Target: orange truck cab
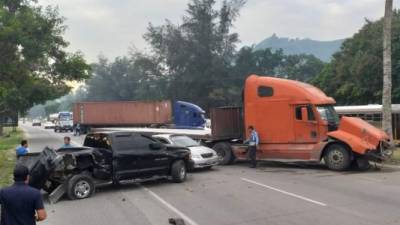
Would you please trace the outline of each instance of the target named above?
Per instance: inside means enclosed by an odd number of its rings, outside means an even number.
[[[229,163],[236,159],[247,159],[247,146],[241,144],[249,135],[245,128],[252,125],[258,133],[260,141],[257,151],[257,158],[261,160],[300,161],[318,162],[323,161],[331,170],[346,170],[352,165],[356,166],[361,169],[369,168],[369,160],[381,161],[386,159],[391,153],[387,150],[389,138],[383,131],[358,118],[346,117],[339,118],[334,108],[335,100],[327,96],[319,89],[311,85],[296,81],[271,77],[252,75],[246,79],[243,96],[243,108],[233,107],[224,107],[211,110],[212,134],[212,146],[222,158],[222,163]]]

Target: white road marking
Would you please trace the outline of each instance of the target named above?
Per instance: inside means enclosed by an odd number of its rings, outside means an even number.
[[[279,192],[283,194],[291,196],[308,202],[322,206],[327,206],[327,204],[317,201],[313,200],[309,198],[305,197],[289,192],[276,188],[260,183],[255,181],[244,178],[241,178],[241,180],[266,188],[272,190]]]
[[[368,177],[359,177],[362,179],[374,182],[382,182],[382,180]]]
[[[200,225],[194,221],[176,208],[172,205],[166,201],[158,195],[152,191],[147,188],[143,187],[146,192],[147,192],[156,199],[172,211],[174,212],[180,217],[187,223],[193,225]]]

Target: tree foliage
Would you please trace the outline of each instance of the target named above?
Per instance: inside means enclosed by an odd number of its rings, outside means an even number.
[[[383,73],[382,56],[383,52],[382,39],[383,19],[376,21],[372,21],[366,20],[366,24],[351,38],[347,39],[343,44],[339,52],[334,55],[332,60],[313,81],[313,83],[335,98],[338,104],[349,104],[347,105],[380,103],[382,99],[382,81]],[[394,102],[400,102],[400,86],[398,85],[400,81],[400,11],[394,11],[392,25],[392,71],[393,93],[392,98]]]
[[[57,10],[51,7],[43,8],[36,5],[35,1],[27,0],[0,0],[0,112],[13,111],[24,112],[35,104],[44,102],[49,99],[54,99],[66,94],[71,90],[66,81],[71,81],[76,80],[80,81],[89,77],[90,67],[86,63],[81,52],[73,53],[69,53],[64,50],[69,45],[63,38],[63,34],[66,28],[63,24],[64,19],[60,17]]]
[[[150,45],[150,53],[131,52],[128,56],[119,57],[111,61],[100,55],[98,62],[92,65],[93,71],[93,77],[87,81],[84,90],[85,94],[79,93],[75,100],[106,101],[125,100],[158,100],[162,99],[181,100],[192,102],[201,106],[206,110],[213,106],[240,105],[244,81],[248,75],[255,73],[261,75],[275,76],[304,81],[308,82],[321,72],[325,65],[322,61],[311,55],[284,55],[282,50],[274,51],[270,49],[256,50],[252,47],[242,47],[238,52],[235,47],[239,41],[238,35],[230,31],[244,1],[240,0],[223,1],[220,9],[215,9],[215,0],[191,0],[180,25],[172,24],[168,19],[164,25],[158,26],[150,24],[144,37]],[[64,105],[69,105],[68,100]]]
[[[158,67],[163,69],[159,72],[169,81],[167,94],[173,99],[190,100],[197,99],[197,104],[207,107],[218,102],[219,99],[213,98],[213,93],[218,89],[223,88],[225,91],[225,84],[224,80],[229,74],[229,68],[234,56],[235,51],[235,47],[238,42],[238,35],[231,32],[232,25],[239,13],[239,10],[245,1],[239,0],[223,1],[220,10],[215,10],[215,0],[192,0],[189,4],[181,25],[176,25],[167,20],[166,24],[159,26],[149,25],[148,30],[144,37],[150,45],[154,57],[159,59],[157,63]]]

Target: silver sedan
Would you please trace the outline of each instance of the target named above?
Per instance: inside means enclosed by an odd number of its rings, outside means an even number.
[[[161,134],[157,135],[153,135],[153,139],[154,138],[165,144],[169,144],[188,148],[191,152],[191,158],[194,163],[193,168],[205,168],[209,169],[213,166],[219,164],[219,158],[216,152],[212,149],[201,145],[197,142],[189,137],[184,135],[168,134]]]

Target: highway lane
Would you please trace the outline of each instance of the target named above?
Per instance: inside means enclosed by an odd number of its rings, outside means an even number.
[[[49,215],[49,221],[40,224],[52,224],[56,225],[77,224],[93,225],[102,224],[118,224],[159,225],[168,224],[167,219],[171,217],[184,217],[187,224],[200,225],[288,225],[297,224],[302,225],[317,224],[368,225],[385,224],[392,225],[400,223],[400,216],[398,209],[400,202],[400,169],[393,167],[386,167],[380,170],[373,170],[366,172],[335,172],[327,170],[323,166],[274,163],[262,163],[257,169],[249,169],[246,163],[238,163],[234,165],[217,167],[210,171],[199,171],[189,174],[187,181],[181,185],[163,180],[144,183],[140,185],[136,184],[129,184],[118,187],[111,186],[99,189],[92,198],[78,201],[70,201],[65,199],[54,205],[46,205]],[[60,146],[65,133],[61,134],[27,125],[22,127],[27,131],[28,140],[31,144],[31,150],[38,150],[47,145]],[[72,137],[74,142],[83,143],[83,136],[79,137]]]
[[[82,145],[84,140],[84,135],[78,136],[73,136],[73,133],[71,132],[55,133],[53,129],[44,129],[43,126],[39,127],[37,126],[33,127],[28,121],[24,124],[20,124],[20,128],[25,131],[25,136],[28,141],[29,149],[32,152],[38,152],[42,151],[44,147],[49,146],[47,147],[58,148],[63,145],[63,137],[67,136],[71,137],[72,145]]]

